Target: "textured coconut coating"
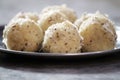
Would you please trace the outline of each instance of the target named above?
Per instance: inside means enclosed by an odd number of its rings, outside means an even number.
[[[29,19],[17,19],[17,20],[13,22],[8,25],[6,25],[4,30],[3,33],[3,42],[5,45],[7,49],[15,50],[24,51],[37,51],[40,47],[40,45],[43,39],[43,33],[41,28],[33,21]]]
[[[117,38],[113,23],[105,16],[101,14],[97,14],[96,16],[96,14],[93,16],[91,16],[87,19],[82,22],[79,29],[79,33],[83,38],[84,39],[83,44],[82,50],[85,51],[90,52],[94,51],[98,51],[109,50],[114,49],[116,42],[116,38]]]
[[[88,13],[90,14],[84,13],[83,13],[81,17],[79,19],[75,19],[77,20],[73,23],[77,26],[78,30],[80,26],[81,26],[82,22],[86,20],[92,16],[94,15],[92,14]],[[96,14],[96,13],[95,12],[95,14]]]
[[[13,21],[20,18],[24,18],[25,20],[25,18],[30,19],[36,22],[39,20],[39,16],[38,13],[34,12],[19,12],[19,13],[15,15],[15,16],[11,21],[15,22]]]
[[[60,23],[68,19],[67,18],[65,15],[58,11],[49,11],[49,12],[42,14],[39,21],[38,22],[39,25],[42,29],[44,33],[48,28],[50,26],[53,24]]]
[[[51,26],[46,30],[43,43],[42,45],[42,49],[44,52],[59,53],[76,53],[81,51],[82,42],[82,38],[79,34],[75,26],[75,24],[74,26],[71,22],[67,21],[63,21],[65,22],[55,24]]]
[[[116,35],[116,33],[113,22],[109,19],[108,15],[100,13],[98,10],[96,13],[87,13],[89,14],[86,13],[82,14],[81,18],[80,18],[75,21],[75,24],[78,28],[79,29],[82,23],[86,20],[92,17],[93,18],[97,18],[102,20],[99,20],[100,23],[104,23],[104,25],[107,25],[109,29],[111,29],[114,34]]]
[[[66,17],[67,15],[68,20],[72,22],[73,23],[77,18],[75,11],[73,9],[69,8],[64,4],[65,5],[56,5],[47,7],[42,10],[42,13],[45,13],[51,11],[59,11],[65,15]]]

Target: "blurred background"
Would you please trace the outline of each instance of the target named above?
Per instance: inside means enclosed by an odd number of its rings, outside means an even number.
[[[90,13],[88,12],[92,13],[98,10],[103,13],[108,14],[110,18],[114,21],[116,25],[120,25],[120,0],[0,0],[0,25],[3,24],[7,24],[12,17],[16,14],[21,11],[30,12],[37,12],[39,13],[44,7],[52,5],[56,5],[67,4],[67,6],[75,10],[77,15],[79,16],[77,17],[80,17],[82,13],[86,12]]]

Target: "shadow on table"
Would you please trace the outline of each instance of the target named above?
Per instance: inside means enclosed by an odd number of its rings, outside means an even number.
[[[97,73],[95,74],[100,73],[109,73],[116,72],[120,70],[120,55],[114,55],[102,57],[96,58],[83,59],[75,60],[66,60],[68,61],[60,60],[46,60],[33,58],[23,57],[14,57],[6,55],[0,55],[0,67],[3,67],[9,69],[24,71],[40,73],[51,73],[55,74],[59,73],[72,74],[81,74],[88,73],[86,74]]]

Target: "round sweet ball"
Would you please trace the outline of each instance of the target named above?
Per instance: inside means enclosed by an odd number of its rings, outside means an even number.
[[[46,30],[44,38],[42,45],[42,49],[44,52],[57,53],[76,53],[81,51],[82,42],[82,38],[79,34],[75,26],[75,24],[74,26],[71,22],[67,21],[63,21],[65,22],[55,24],[51,26]]]
[[[15,22],[13,21],[20,18],[26,19],[24,18],[30,19],[36,22],[39,20],[39,16],[38,13],[34,12],[18,12],[20,13],[16,14],[16,17],[15,15],[11,21]]]
[[[11,50],[26,51],[37,51],[40,47],[40,45],[43,39],[43,32],[41,28],[33,21],[29,19],[17,19],[17,20],[11,23],[6,26],[5,27],[4,31],[3,32],[3,43],[5,44],[6,48]]]
[[[86,21],[88,19],[92,17],[95,18],[101,19],[100,22],[101,23],[109,23],[110,26],[108,26],[110,30],[111,29],[112,30],[115,35],[116,35],[116,33],[113,22],[110,20],[107,14],[103,14],[98,11],[94,13],[87,13],[89,14],[86,13],[82,14],[82,16],[78,19],[75,21],[75,25],[79,28],[78,29],[80,28],[82,23]],[[103,21],[102,22],[102,20],[103,20]]]
[[[83,21],[79,29],[79,34],[83,37],[84,41],[83,39],[83,45],[82,50],[85,52],[100,51],[109,50],[114,49],[116,42],[116,38],[117,38],[113,23],[105,16],[101,14],[97,14],[96,16],[96,14],[93,16],[91,16],[87,19]]]
[[[60,23],[68,19],[67,18],[65,15],[58,11],[49,11],[49,12],[42,14],[41,17],[38,22],[39,25],[42,29],[44,33],[48,28],[50,26],[53,24]]]
[[[69,8],[64,4],[65,5],[56,5],[47,7],[42,10],[42,13],[45,13],[51,11],[59,11],[65,15],[68,19],[70,21],[73,23],[77,18],[75,11],[73,9]]]
[[[90,14],[91,13],[87,14],[87,13],[83,13],[82,16],[79,19],[76,19],[76,21],[74,23],[77,27],[79,29],[83,21],[83,22],[92,16],[93,16],[93,14]],[[94,15],[95,15],[95,14]]]

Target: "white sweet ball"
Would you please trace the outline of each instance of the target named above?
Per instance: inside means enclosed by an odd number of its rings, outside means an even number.
[[[43,39],[43,32],[41,28],[33,21],[29,19],[15,19],[17,20],[11,23],[6,26],[5,27],[5,28],[3,32],[3,42],[7,48],[8,49],[14,50],[25,51],[37,51],[40,47],[40,45]]]
[[[73,23],[77,18],[75,11],[73,9],[69,8],[64,4],[65,5],[56,5],[47,7],[42,10],[42,13],[45,13],[51,11],[59,11],[65,15],[68,19],[70,21]]]
[[[83,38],[83,45],[82,50],[85,51],[90,52],[94,51],[98,51],[109,50],[114,49],[116,42],[116,38],[117,38],[114,26],[112,22],[110,21],[108,17],[99,13],[94,13],[96,14],[93,14],[85,19],[81,24],[79,28],[79,33]]]
[[[76,53],[81,51],[82,42],[82,38],[79,34],[77,28],[76,30],[75,24],[74,26],[71,22],[67,21],[63,21],[65,22],[55,24],[51,26],[46,30],[43,43],[42,45],[42,49],[44,52],[59,53]]]

